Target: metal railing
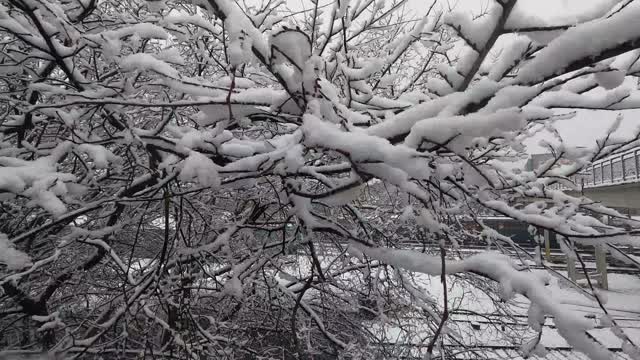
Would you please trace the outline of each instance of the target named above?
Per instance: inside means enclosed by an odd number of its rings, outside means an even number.
[[[586,188],[607,185],[613,185],[631,182],[636,182],[640,181],[640,147],[618,153],[595,162],[579,173],[568,178],[579,187]],[[565,189],[568,187],[558,184],[552,188]]]

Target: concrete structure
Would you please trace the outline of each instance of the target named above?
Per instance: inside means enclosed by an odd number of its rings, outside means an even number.
[[[631,183],[616,184],[593,187],[586,187],[581,190],[583,191],[573,191],[569,190],[565,191],[568,195],[576,196],[583,195],[606,206],[618,209],[622,212],[631,215],[635,215],[639,213],[640,205],[640,183],[635,182]]]

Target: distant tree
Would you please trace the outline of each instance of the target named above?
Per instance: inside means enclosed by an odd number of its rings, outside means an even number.
[[[557,139],[546,144],[554,158],[530,172],[515,165],[528,157],[524,142],[544,130],[556,134],[553,122],[574,116],[573,109],[618,110],[639,108],[638,92],[626,85],[640,70],[640,2],[611,0],[574,23],[551,24],[528,15],[515,0],[492,0],[478,17],[434,2],[412,10],[402,1],[306,1],[300,11],[279,0],[249,6],[228,0],[181,1],[1,0],[0,7],[0,299],[0,357],[45,353],[76,358],[398,358],[402,356],[451,358],[475,352],[450,318],[466,309],[447,295],[453,285],[475,290],[456,295],[457,300],[484,292],[497,313],[509,314],[506,302],[517,294],[530,300],[528,332],[491,320],[501,339],[520,345],[524,356],[545,350],[540,341],[545,317],[552,317],[558,331],[571,346],[594,359],[609,359],[613,354],[589,334],[594,324],[572,312],[552,296],[539,272],[530,271],[527,260],[539,260],[483,222],[480,215],[499,214],[557,233],[568,256],[575,256],[574,244],[609,247],[639,243],[637,222],[586,198],[566,196],[556,185],[572,187],[571,177],[594,161],[638,144],[639,132],[614,136],[615,125],[590,148],[574,148]],[[639,356],[638,344],[603,314],[602,326],[611,327],[629,356]],[[468,240],[489,242],[494,250],[466,256],[459,246]],[[384,327],[392,326],[418,350],[395,345]],[[620,226],[602,223],[603,215],[616,219]],[[440,281],[428,286],[427,275]],[[591,287],[604,312],[608,310]],[[433,298],[443,292],[444,304]]]

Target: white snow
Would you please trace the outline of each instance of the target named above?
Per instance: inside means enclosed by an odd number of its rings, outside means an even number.
[[[538,52],[535,58],[521,67],[515,80],[519,84],[528,84],[535,83],[542,79],[558,74],[574,62],[597,55],[627,41],[635,39],[640,35],[640,22],[636,21],[640,16],[640,5],[634,2],[618,13],[609,18],[596,20],[581,24],[569,29],[552,41],[545,48]]]
[[[252,38],[248,36],[243,27],[243,22],[235,16],[230,16],[225,19],[225,28],[228,32],[229,36],[229,43],[227,48],[227,52],[229,60],[229,64],[234,68],[251,61],[252,51]]]
[[[32,200],[30,204],[40,206],[55,215],[60,215],[66,211],[66,207],[59,197],[66,195],[69,190],[65,183],[75,181],[77,177],[72,174],[57,172],[57,163],[59,158],[63,156],[71,147],[70,143],[65,142],[60,144],[53,150],[49,156],[41,157],[33,161],[27,161],[9,157],[0,157],[0,189],[8,191],[15,194],[21,194],[28,197]]]
[[[559,25],[571,25],[601,17],[616,5],[621,4],[620,0],[577,1],[538,0],[518,0],[511,13],[505,26],[509,29],[518,29],[530,27],[539,27]]]
[[[432,144],[446,144],[446,147],[457,152],[461,152],[473,145],[478,144],[482,140],[486,141],[487,137],[502,135],[508,132],[522,128],[525,123],[525,119],[520,111],[514,110],[503,110],[495,113],[487,114],[473,114],[466,116],[449,117],[441,118],[436,117],[419,121],[412,128],[405,141],[406,146],[415,148],[419,146],[424,142]]]
[[[104,146],[84,143],[77,146],[78,150],[87,154],[93,161],[96,167],[100,169],[104,169],[108,167],[109,163],[117,163],[121,161],[121,159],[113,154],[110,150],[106,149]]]
[[[173,68],[167,63],[161,60],[155,58],[152,54],[144,53],[137,53],[126,56],[119,61],[119,65],[123,71],[153,71],[159,74],[174,78],[178,78],[179,76],[178,71]]]
[[[18,270],[26,267],[32,264],[30,257],[25,253],[16,249],[5,234],[0,233],[0,264],[5,264],[8,270]]]
[[[128,36],[135,35],[141,38],[160,39],[165,40],[169,37],[165,29],[157,25],[150,23],[139,23],[120,28],[116,30],[112,30],[103,32],[98,35],[92,34],[89,36],[95,40],[102,36],[111,39],[120,39]]]
[[[306,34],[301,31],[288,29],[274,34],[270,39],[270,43],[272,47],[272,57],[274,65],[286,63],[292,63],[300,71],[304,69],[307,61],[311,56],[311,46],[310,41]]]
[[[613,70],[611,71],[604,71],[598,72],[594,74],[595,79],[599,85],[608,90],[613,89],[621,85],[624,81],[626,74],[623,70]]]
[[[465,39],[470,42],[472,47],[478,50],[482,49],[486,44],[502,12],[502,7],[495,2],[488,3],[487,13],[485,15],[474,21],[471,13],[463,9],[454,11],[446,15],[444,21],[461,32]]]
[[[520,60],[530,44],[530,41],[525,37],[521,36],[517,36],[502,47],[501,51],[495,62],[491,64],[489,71],[488,77],[495,81],[499,81],[507,70],[513,66],[516,62]]]
[[[218,172],[219,168],[211,159],[200,153],[192,150],[182,164],[182,168],[180,172],[179,179],[183,181],[196,181],[201,185],[205,187],[211,187],[215,188],[219,187],[221,183],[221,179]]]
[[[345,132],[341,130],[334,124],[327,123],[310,114],[304,115],[304,121],[302,129],[305,134],[305,143],[308,145],[317,145],[331,149],[341,150],[349,154],[351,159],[355,161],[376,160],[382,161],[387,164],[398,167],[411,176],[421,179],[427,177],[429,172],[428,168],[420,158],[415,150],[405,146],[395,146],[391,144],[385,139],[369,135],[363,132]]]
[[[235,61],[248,60],[243,57],[248,55],[246,52],[249,47],[258,52],[262,58],[268,61],[271,53],[266,38],[261,31],[254,27],[250,20],[244,13],[236,3],[230,0],[217,0],[216,4],[221,12],[226,16],[225,22],[228,26],[232,26],[235,39],[231,41],[236,43],[237,48],[240,34],[244,37],[246,42],[244,46],[240,45],[236,50],[240,50],[242,56]]]

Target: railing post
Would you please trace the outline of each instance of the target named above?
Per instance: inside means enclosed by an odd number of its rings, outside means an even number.
[[[597,184],[596,183],[596,177],[595,170],[595,166],[591,165],[591,168],[593,180],[593,185]]]
[[[622,176],[622,180],[625,181],[626,179],[626,170],[624,158],[624,153],[621,157],[621,164]]]
[[[636,166],[636,179],[638,179],[638,150],[636,149],[637,150],[633,150],[633,162]]]
[[[610,161],[610,183],[614,183],[614,177],[613,162],[613,158],[611,158]]]

